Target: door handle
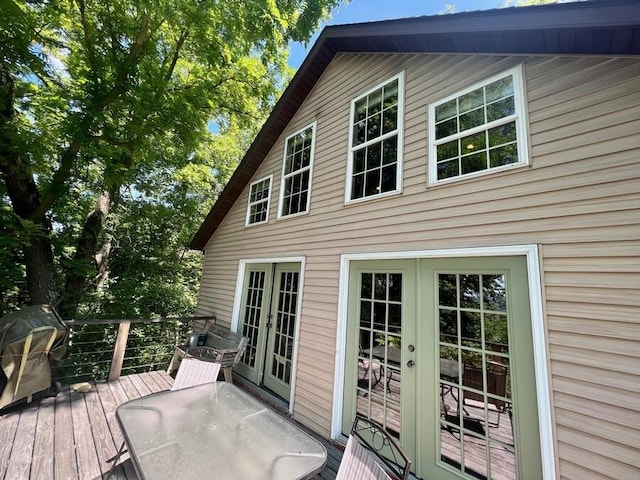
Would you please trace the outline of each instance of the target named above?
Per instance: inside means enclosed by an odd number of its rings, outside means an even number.
[[[407,363],[407,367],[410,368],[416,367],[415,366],[415,362],[413,360],[409,360]]]

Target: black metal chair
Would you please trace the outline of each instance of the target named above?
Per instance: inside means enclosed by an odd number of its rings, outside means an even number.
[[[411,460],[395,438],[381,425],[376,422],[356,414],[349,439],[335,480],[407,480],[410,474]]]

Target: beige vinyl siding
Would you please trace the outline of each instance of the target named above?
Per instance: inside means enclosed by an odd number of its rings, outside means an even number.
[[[351,253],[530,244],[540,244],[554,420],[560,478],[640,478],[640,195],[640,58],[520,57],[445,55],[339,55],[335,58],[254,177],[274,174],[273,192],[279,192],[284,138],[312,121],[318,121],[310,214],[277,221],[277,195],[272,195],[268,224],[248,229],[244,227],[248,191],[240,197],[208,244],[198,314],[216,314],[224,323],[231,320],[239,260],[304,255],[306,262],[294,416],[323,435],[329,435],[333,396],[339,266],[340,254]],[[428,104],[524,61],[531,155],[530,165],[427,188],[427,118]],[[357,95],[405,70],[403,191],[396,195],[345,206],[344,202],[350,101]]]

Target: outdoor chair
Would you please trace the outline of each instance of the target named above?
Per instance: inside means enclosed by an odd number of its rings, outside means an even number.
[[[486,379],[487,383],[486,388],[487,393],[501,397],[506,397],[507,393],[507,382],[508,370],[506,366],[498,362],[489,361],[486,373]],[[483,387],[483,372],[482,368],[469,365],[464,365],[463,378],[463,385],[469,387],[482,391]],[[493,404],[497,413],[497,421],[488,425],[497,428],[500,426],[500,415],[507,412],[511,420],[511,406],[508,402],[488,395],[486,400],[488,404]],[[468,390],[465,394],[464,403],[467,404],[467,400],[485,401],[483,395]]]
[[[381,425],[369,419],[356,415],[337,475],[335,480],[405,480],[409,479],[411,461],[395,438],[390,435]]]
[[[221,367],[220,363],[202,360],[189,356],[185,356],[180,363],[180,365],[171,389],[172,391],[189,387],[217,381],[218,375]]]

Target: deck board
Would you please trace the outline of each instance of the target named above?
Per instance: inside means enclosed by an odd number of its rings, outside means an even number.
[[[54,458],[54,479],[72,479],[79,478],[78,475],[75,450],[75,437],[73,429],[71,410],[71,401],[70,392],[67,390],[59,393],[55,400]]]
[[[18,423],[19,415],[11,414],[7,414],[0,422],[1,427],[0,430],[0,479],[5,479],[12,448],[14,441]]]
[[[5,477],[7,479],[14,479],[27,478],[30,472],[37,419],[38,409],[34,406],[25,409],[20,415],[14,440],[14,447],[11,452]]]
[[[92,389],[85,393],[75,392],[66,387],[54,398],[35,399],[32,404],[10,409],[0,417],[0,480],[96,480],[106,478],[111,465],[107,460],[115,455],[122,442],[122,435],[115,416],[117,406],[131,399],[170,388],[173,380],[165,371],[125,376],[114,382],[91,382]],[[341,449],[319,438],[325,445],[329,454],[327,466],[314,480],[334,480],[342,454]],[[110,480],[138,480],[128,454],[124,454],[110,477]]]
[[[71,398],[73,429],[75,437],[76,457],[79,477],[86,479],[95,479],[101,477],[101,473],[96,448],[95,441],[91,429],[92,427],[86,403],[86,396],[92,396],[95,392],[92,390],[86,394],[78,392],[71,392]]]
[[[31,474],[36,478],[49,479],[54,477],[54,436],[55,414],[55,398],[46,398],[41,401],[38,411],[37,426],[35,433],[33,455],[33,459],[31,463]]]

